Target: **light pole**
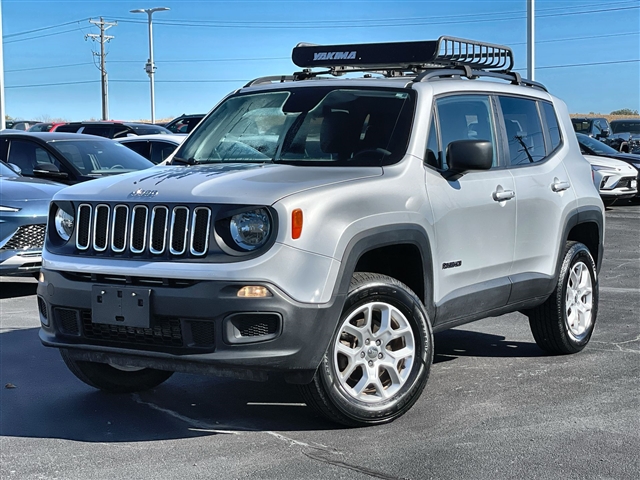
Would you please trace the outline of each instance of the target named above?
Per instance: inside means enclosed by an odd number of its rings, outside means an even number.
[[[151,123],[155,123],[155,105],[154,82],[154,73],[156,68],[154,63],[153,52],[152,20],[152,15],[154,12],[171,10],[167,7],[157,7],[149,9],[139,9],[131,10],[130,13],[146,13],[148,17],[149,45],[149,59],[145,66],[145,70],[149,76],[150,80],[151,110]]]

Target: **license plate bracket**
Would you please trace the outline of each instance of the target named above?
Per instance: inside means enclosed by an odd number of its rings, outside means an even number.
[[[92,310],[92,323],[106,324],[131,327],[150,328],[150,315],[151,289],[145,288],[92,285],[92,292],[91,306]]]

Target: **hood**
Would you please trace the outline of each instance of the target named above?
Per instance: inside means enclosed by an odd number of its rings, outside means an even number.
[[[46,180],[33,178],[21,177],[0,177],[0,200],[3,206],[14,206],[25,202],[46,200],[49,201],[53,195],[66,186]]]
[[[635,164],[640,165],[640,155],[620,152],[614,154],[606,155],[602,155],[605,157],[612,158],[623,161],[627,163]]]
[[[630,173],[635,175],[638,171],[636,169],[626,162],[609,157],[588,155],[584,155],[585,159],[592,165],[604,166],[621,173],[626,174]]]
[[[382,167],[310,167],[275,164],[211,164],[190,166],[158,166],[145,170],[86,182],[69,187],[59,194],[56,199],[87,201],[94,199],[104,201],[146,201],[173,203],[245,203],[259,205],[271,205],[282,198],[305,190],[327,185],[382,175]]]

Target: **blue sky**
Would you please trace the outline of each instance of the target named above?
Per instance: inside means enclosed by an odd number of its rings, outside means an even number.
[[[156,119],[209,111],[225,94],[258,76],[291,73],[297,69],[290,60],[292,46],[301,41],[322,44],[436,39],[443,34],[508,45],[513,47],[517,69],[526,76],[526,0],[462,0],[320,1],[294,0],[285,1],[93,0],[62,1],[1,0],[3,28],[6,114],[16,118],[33,119],[62,118],[69,121],[101,118],[100,75],[92,51],[99,51],[99,44],[84,39],[85,34],[98,32],[88,18],[119,22],[107,32],[115,37],[108,45],[106,59],[109,78],[109,112],[112,119],[133,120],[150,119],[149,80],[143,68],[148,56],[147,15],[128,13],[133,9],[167,6],[172,10],[154,14],[154,54],[156,65]],[[620,108],[640,109],[640,1],[562,0],[536,0],[536,79],[567,103],[571,113],[607,113]]]

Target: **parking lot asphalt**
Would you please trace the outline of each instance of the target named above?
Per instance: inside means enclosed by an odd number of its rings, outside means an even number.
[[[535,345],[525,315],[513,314],[483,320],[435,335],[436,356],[429,383],[416,405],[403,417],[389,425],[349,430],[324,420],[305,406],[295,387],[281,383],[257,383],[177,373],[154,391],[130,395],[110,395],[95,390],[78,381],[65,367],[57,351],[40,345],[34,279],[1,279],[0,288],[0,479],[13,479],[293,479],[376,478],[493,479],[510,478],[561,479],[640,479],[640,203],[608,208],[605,255],[600,275],[600,302],[596,330],[588,347],[578,355],[548,356]]]

